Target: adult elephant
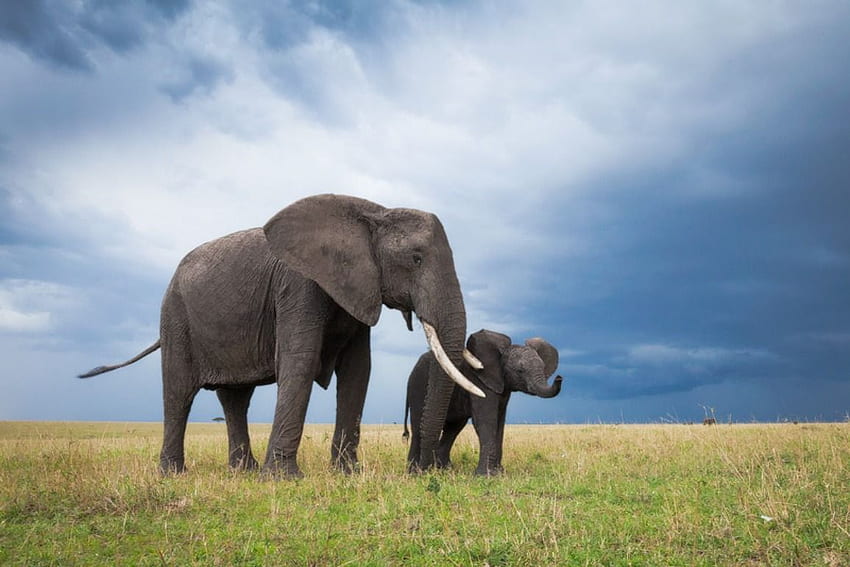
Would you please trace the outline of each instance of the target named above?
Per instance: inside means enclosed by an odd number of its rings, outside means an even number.
[[[475,474],[488,476],[502,473],[502,453],[506,408],[512,392],[520,391],[544,398],[550,398],[560,394],[562,377],[557,375],[552,384],[548,384],[548,378],[556,371],[559,361],[558,351],[548,342],[539,338],[527,339],[524,345],[512,345],[510,336],[483,329],[469,336],[467,348],[483,365],[483,369],[466,362],[461,367],[462,372],[487,394],[483,400],[456,387],[445,419],[436,457],[436,465],[441,468],[449,468],[451,450],[458,435],[471,417],[479,440],[480,454]],[[407,428],[407,414],[409,409],[411,416],[412,436],[408,459],[410,467],[415,467],[423,439],[419,426],[426,412],[425,403],[429,380],[434,372],[440,372],[432,353],[425,353],[420,358],[409,376],[405,414],[405,438],[409,435]]]
[[[279,211],[264,227],[244,230],[201,245],[182,258],[162,302],[159,340],[136,357],[122,364],[96,368],[80,377],[88,377],[126,366],[161,347],[164,409],[164,439],[159,463],[164,472],[183,472],[185,429],[192,401],[201,388],[215,390],[225,411],[231,467],[256,468],[247,428],[247,410],[255,386],[277,382],[278,390],[274,420],[263,471],[286,477],[302,476],[296,460],[313,381],[326,389],[334,372],[337,377],[336,425],[331,448],[332,463],[347,473],[356,465],[362,412],[371,368],[370,327],[376,324],[383,304],[402,311],[410,331],[414,312],[422,322],[431,348],[450,377],[479,395],[484,395],[455,368],[461,361],[466,322],[465,310],[448,239],[436,215],[412,209],[389,209],[360,198],[329,194],[304,198]],[[423,467],[431,464],[454,384],[435,368],[431,373],[422,426]]]

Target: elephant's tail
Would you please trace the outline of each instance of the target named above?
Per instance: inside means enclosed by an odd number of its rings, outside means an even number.
[[[408,440],[410,435],[407,424],[408,420],[408,416],[410,407],[409,401],[409,397],[410,396],[406,397],[404,420],[403,422],[404,426],[403,439]]]
[[[161,344],[159,338],[155,343],[134,357],[129,360],[119,364],[108,366],[100,366],[78,376],[78,378],[87,378],[127,366],[136,362],[160,348]]]

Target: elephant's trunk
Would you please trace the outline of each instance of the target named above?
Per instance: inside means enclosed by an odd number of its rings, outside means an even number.
[[[557,376],[551,385],[548,385],[547,380],[557,369],[559,362],[559,355],[557,349],[542,338],[536,337],[525,340],[526,345],[533,348],[540,357],[543,362],[543,374],[529,381],[528,386],[531,394],[544,398],[550,398],[558,395],[561,389],[562,380],[561,376]]]
[[[534,381],[529,384],[529,390],[532,394],[542,398],[551,398],[557,396],[560,392],[562,384],[562,378],[559,374],[555,378],[552,384],[548,385],[544,376],[537,380]]]
[[[414,309],[420,320],[434,328],[427,332],[433,335],[434,341],[429,340],[436,359],[439,355],[446,367],[445,371],[436,361],[431,363],[425,400],[420,422],[420,452],[417,462],[411,462],[411,469],[426,469],[435,465],[437,448],[453,393],[455,384],[445,372],[452,372],[448,367],[460,368],[463,363],[463,352],[466,340],[466,314],[463,299],[450,248],[441,224],[435,219],[435,236],[433,249],[437,252],[430,263],[422,267],[419,285],[411,295]],[[438,353],[435,347],[438,342],[444,353]],[[480,391],[475,394],[483,395]]]
[[[427,391],[420,424],[421,449],[418,463],[412,463],[412,468],[424,470],[435,465],[436,452],[455,384],[435,360],[430,366]],[[447,358],[454,367],[460,367],[462,363],[466,331],[466,319],[462,301],[459,297],[456,301],[460,305],[460,309],[456,309],[444,317],[434,326],[437,330],[438,337]],[[428,321],[423,317],[423,323]]]

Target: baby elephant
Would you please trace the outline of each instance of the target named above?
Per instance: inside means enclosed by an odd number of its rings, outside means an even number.
[[[487,330],[480,330],[469,337],[466,348],[483,363],[483,370],[474,369],[469,362],[464,362],[460,368],[463,374],[486,393],[485,399],[473,396],[455,386],[436,455],[437,467],[444,468],[451,466],[450,452],[458,435],[471,417],[480,444],[480,456],[475,475],[492,475],[502,473],[502,447],[507,405],[512,392],[519,391],[545,398],[555,397],[561,391],[562,378],[558,375],[550,386],[547,381],[557,368],[559,361],[558,350],[541,338],[527,339],[524,345],[512,345],[510,336]],[[421,356],[409,377],[405,415],[405,439],[409,436],[407,428],[407,414],[409,409],[411,417],[412,438],[408,456],[408,465],[412,471],[415,467],[415,458],[420,454],[420,420],[425,402],[430,367],[437,363],[430,352]]]

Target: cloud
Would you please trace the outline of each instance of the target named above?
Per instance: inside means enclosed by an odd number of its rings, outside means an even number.
[[[811,344],[811,343],[829,346],[845,346],[850,345],[850,332],[816,332],[804,334],[798,337],[793,337],[792,340]]]
[[[49,282],[15,279],[0,280],[0,332],[42,333],[52,329],[56,312],[68,307],[73,301],[73,295],[67,287]]]
[[[562,371],[576,391],[587,397],[598,400],[621,400],[645,396],[654,396],[693,391],[711,385],[715,385],[730,381],[737,382],[763,379],[780,368],[783,362],[783,358],[763,349],[711,347],[684,347],[666,344],[637,344],[618,349],[603,351],[577,353],[561,364]]]
[[[6,298],[0,297],[0,330],[25,332],[38,331],[42,331],[48,329],[50,321],[50,315],[46,312],[37,312],[31,313],[21,312],[10,306],[4,304]]]
[[[711,347],[683,348],[660,344],[643,344],[629,347],[627,355],[629,361],[639,364],[661,365],[673,363],[698,364],[719,364],[732,363],[754,358],[768,358],[769,354],[755,350],[741,349],[711,348]]]
[[[32,0],[34,1],[9,4],[4,9],[4,16],[0,21],[0,39],[12,42],[35,58],[43,60],[57,66],[75,70],[91,70],[92,64],[84,48],[74,36],[74,31],[68,29],[67,22],[73,19],[73,15],[65,3],[58,3],[54,6],[48,6],[47,0]]]
[[[634,399],[656,412],[664,399],[692,402],[690,395],[745,381],[755,394],[769,373],[782,385],[811,374],[838,385],[849,364],[842,337],[850,331],[850,303],[843,301],[850,268],[846,162],[850,43],[846,39],[847,5],[827,2],[818,11],[780,2],[766,8],[658,3],[641,5],[537,3],[509,6],[477,2],[196,2],[64,3],[41,0],[15,5],[0,22],[0,65],[9,86],[0,93],[0,250],[7,327],[17,325],[29,346],[51,333],[85,368],[139,351],[155,337],[161,294],[179,259],[200,242],[264,222],[279,208],[310,193],[352,193],[391,206],[409,206],[437,212],[449,234],[468,309],[469,331],[490,327],[515,339],[541,335],[561,349],[566,387],[602,413]],[[391,391],[422,350],[421,333],[405,334],[398,314],[388,311],[373,335],[375,383]],[[76,307],[50,305],[43,295],[27,301],[15,282],[54,282],[75,297]],[[379,394],[369,412],[377,420],[383,398]]]
[[[73,4],[52,0],[33,0],[25,2],[11,3],[4,7],[3,17],[0,21],[0,39],[11,42],[36,59],[57,67],[75,71],[93,71],[96,66],[94,54],[101,46],[118,53],[123,53],[139,46],[145,41],[150,27],[166,23],[174,19],[188,7],[189,0],[145,2],[141,1],[114,3],[93,0]]]
[[[205,94],[210,94],[220,83],[233,80],[233,72],[226,64],[211,58],[194,56],[189,58],[188,64],[179,66],[178,76],[163,84],[160,88],[175,102],[182,102],[189,96],[199,91]]]

